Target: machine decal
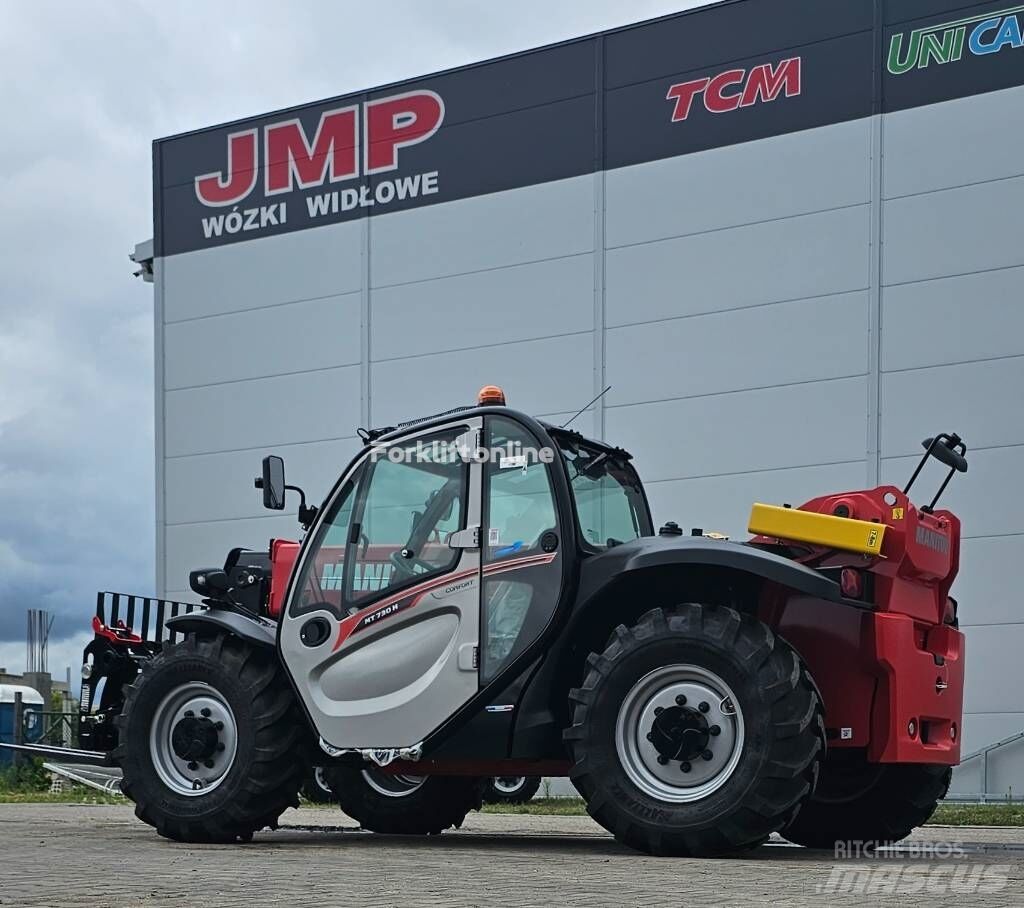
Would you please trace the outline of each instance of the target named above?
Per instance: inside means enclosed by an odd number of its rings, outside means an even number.
[[[912,70],[960,62],[966,53],[973,56],[996,54],[1005,49],[1019,49],[1024,47],[1020,14],[1024,12],[1024,4],[995,12],[985,12],[956,20],[937,23],[892,35],[889,44],[887,67],[889,73],[894,76],[904,75]]]
[[[417,605],[425,595],[441,587],[446,587],[444,595],[460,591],[464,588],[464,581],[477,575],[478,571],[473,569],[433,579],[419,586],[404,590],[386,598],[374,608],[348,617],[340,623],[333,651],[338,650],[350,636],[400,612]],[[547,564],[554,560],[555,553],[530,556],[486,565],[482,572],[486,577],[537,565]]]

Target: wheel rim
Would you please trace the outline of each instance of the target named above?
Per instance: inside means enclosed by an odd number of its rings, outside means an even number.
[[[492,781],[493,787],[499,792],[506,795],[512,795],[518,793],[519,790],[523,788],[526,781],[526,777],[494,777]]]
[[[326,779],[324,767],[318,765],[314,770],[314,782],[317,787],[327,795],[334,795]]]
[[[238,731],[233,711],[218,690],[202,682],[189,682],[174,689],[163,698],[155,712],[150,735],[150,752],[153,765],[162,782],[175,793],[190,797],[197,797],[208,793],[220,785],[233,765],[237,750]]]
[[[648,795],[664,802],[685,803],[701,800],[721,788],[736,771],[744,745],[744,722],[739,703],[730,687],[714,672],[691,664],[660,667],[640,679],[627,694],[619,710],[615,733],[617,753],[624,770],[634,784]]]
[[[388,797],[405,797],[417,791],[425,782],[427,777],[407,774],[392,774],[386,773],[376,768],[362,770],[362,775],[369,786],[378,793]]]

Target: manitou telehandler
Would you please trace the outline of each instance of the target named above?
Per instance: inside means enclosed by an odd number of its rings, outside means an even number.
[[[492,777],[569,775],[596,820],[627,845],[658,855],[721,855],[756,846],[775,831],[794,843],[829,848],[837,840],[899,840],[930,817],[959,759],[965,645],[949,589],[958,570],[960,523],[950,511],[911,504],[907,492],[930,457],[954,471],[966,471],[966,445],[955,435],[936,435],[906,490],[889,486],[823,496],[796,508],[754,504],[747,543],[667,525],[655,532],[643,486],[626,451],[508,409],[499,388],[487,387],[476,405],[361,435],[365,445],[318,508],[285,482],[281,458],[266,457],[258,482],[267,508],[283,509],[287,488],[300,494],[303,542],[273,540],[266,552],[234,550],[223,569],[193,571],[189,582],[205,603],[199,608],[131,600],[126,620],[100,612],[85,668],[83,740],[97,752],[110,751],[139,817],[170,839],[192,842],[246,841],[292,806],[311,766],[319,766],[345,812],[376,833],[430,834],[460,824]]]

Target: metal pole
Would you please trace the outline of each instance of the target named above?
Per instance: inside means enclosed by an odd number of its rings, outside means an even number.
[[[981,785],[982,803],[987,803],[988,785],[988,756],[989,752],[986,748],[982,755],[982,768]]]
[[[14,712],[13,743],[19,745],[24,743],[23,724],[24,717],[23,700],[23,694],[19,691],[15,693],[14,702]],[[14,751],[13,758],[13,765],[18,766],[21,762],[21,753],[18,751]]]

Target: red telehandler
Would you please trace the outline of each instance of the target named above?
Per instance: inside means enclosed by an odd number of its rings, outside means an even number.
[[[337,801],[369,831],[429,835],[460,824],[491,778],[567,775],[598,822],[629,846],[660,855],[723,855],[759,845],[775,832],[802,846],[831,847],[836,840],[894,841],[929,819],[960,756],[964,645],[950,588],[958,570],[960,521],[936,502],[955,471],[966,472],[966,446],[956,434],[932,437],[909,485],[824,495],[795,508],[754,504],[746,543],[682,529],[672,522],[655,531],[643,485],[625,450],[509,409],[499,389],[488,387],[473,406],[362,434],[365,444],[319,507],[308,506],[302,491],[286,485],[281,458],[266,457],[257,484],[269,509],[283,509],[287,489],[301,494],[302,543],[272,540],[267,551],[234,550],[222,569],[193,571],[189,582],[205,603],[196,607],[143,600],[103,597],[84,671],[82,737],[89,748],[119,765],[138,816],[170,839],[193,842],[246,841],[292,806],[311,767],[320,765]],[[946,481],[928,506],[915,506],[907,495],[929,458],[948,466]]]

